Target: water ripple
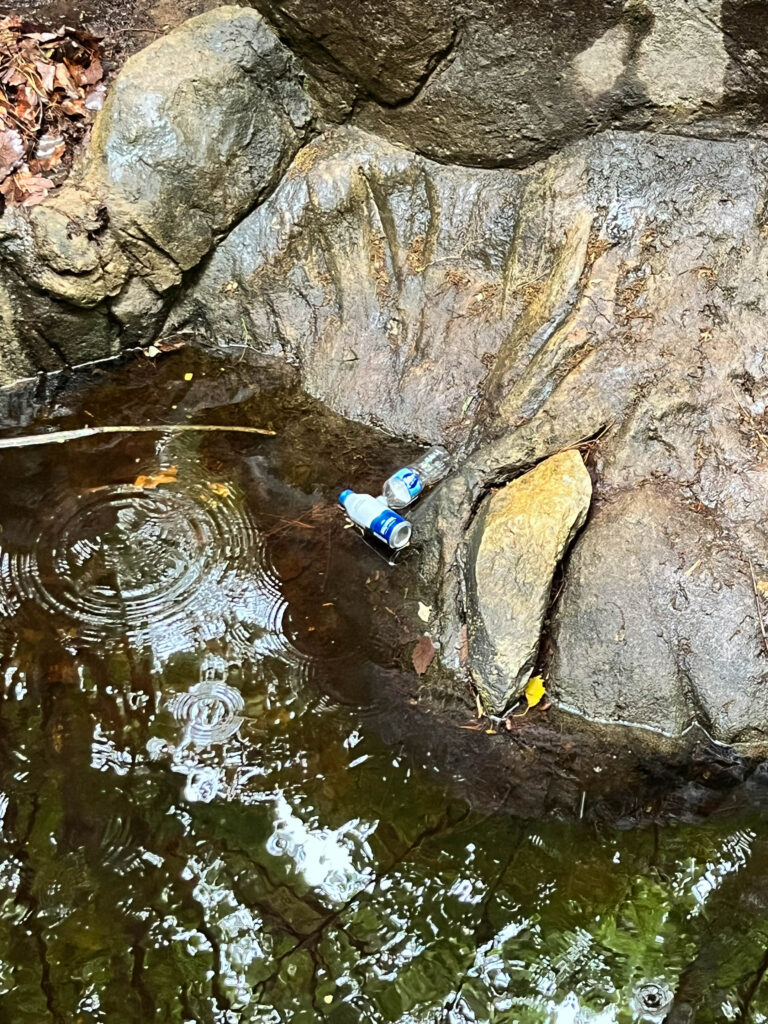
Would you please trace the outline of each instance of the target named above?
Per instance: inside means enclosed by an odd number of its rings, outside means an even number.
[[[243,721],[242,715],[238,714],[244,710],[245,702],[240,692],[225,683],[204,681],[195,685],[187,692],[176,696],[170,701],[170,709],[175,718],[181,723],[184,729],[184,741],[202,747],[224,742],[238,731]]]
[[[4,549],[0,553],[0,614],[11,615],[30,602],[62,621],[63,631],[79,644],[92,645],[118,641],[136,648],[151,647],[159,658],[194,648],[226,634],[250,651],[255,643],[261,653],[288,653],[282,624],[286,606],[265,550],[263,539],[243,501],[230,485],[176,484],[149,489],[127,484],[98,488],[67,501],[60,512],[49,517],[32,545],[25,550]]]

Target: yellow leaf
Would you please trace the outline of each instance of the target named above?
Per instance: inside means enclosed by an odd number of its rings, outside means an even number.
[[[768,581],[764,580],[757,580],[757,587],[758,591],[764,594],[768,594]]]
[[[184,374],[184,380],[187,381],[191,381],[193,378],[193,373],[189,372]]]
[[[540,703],[546,692],[543,680],[541,676],[535,676],[530,679],[525,687],[524,694],[527,704],[529,708],[535,706]]]
[[[144,489],[152,489],[161,484],[173,482],[177,479],[178,471],[177,467],[173,466],[160,470],[156,473],[149,475],[139,475],[135,481],[134,486]]]
[[[230,498],[232,493],[229,486],[225,483],[209,482],[208,486],[213,493],[222,498]]]

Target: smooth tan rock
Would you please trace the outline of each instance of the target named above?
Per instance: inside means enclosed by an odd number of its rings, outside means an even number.
[[[503,714],[521,693],[530,676],[535,663],[555,570],[577,531],[585,521],[592,494],[591,479],[577,450],[569,450],[551,457],[485,500],[469,533],[468,622],[470,666],[487,712]]]

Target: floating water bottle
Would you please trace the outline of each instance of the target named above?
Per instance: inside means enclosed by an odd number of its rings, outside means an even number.
[[[371,532],[379,539],[393,549],[399,549],[408,544],[411,534],[411,524],[389,508],[382,499],[366,494],[359,494],[346,489],[339,497],[339,502],[353,522]]]
[[[447,473],[449,466],[449,454],[442,446],[435,446],[428,450],[411,464],[397,471],[384,484],[382,497],[389,507],[394,509],[408,507],[426,487],[438,482]]]

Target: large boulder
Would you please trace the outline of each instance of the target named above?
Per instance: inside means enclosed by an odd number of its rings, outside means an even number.
[[[768,646],[762,632],[768,608],[738,543],[707,509],[694,510],[693,503],[670,493],[667,488],[646,484],[606,500],[574,548],[552,632],[554,696],[567,708],[589,718],[651,727],[667,735],[681,735],[695,722],[723,742],[764,741],[768,735],[764,690],[768,682]]]
[[[484,166],[527,165],[572,141],[610,127],[667,129],[709,123],[714,134],[723,134],[723,123],[763,122],[768,77],[763,6],[747,0],[620,0],[457,0],[367,0],[361,5],[338,0],[252,0],[276,24],[314,75],[316,92],[330,116],[372,130],[434,158]]]
[[[475,682],[487,712],[502,715],[520,695],[530,677],[536,661],[543,624],[551,594],[555,572],[567,548],[586,518],[592,491],[591,480],[578,451],[572,450],[556,454],[485,499],[468,534],[469,560],[467,606],[467,620],[470,662]]]
[[[112,354],[125,344],[149,339],[155,333],[170,293],[210,249],[215,240],[271,191],[310,130],[312,111],[297,62],[255,10],[229,6],[196,17],[131,58],[120,73],[97,120],[90,149],[70,181],[38,207],[10,209],[0,222],[0,263],[6,270],[0,313],[5,344],[0,355],[0,384],[16,378],[22,365],[26,374]],[[74,337],[69,321],[79,319],[85,328]]]
[[[99,183],[119,217],[119,227],[148,240],[183,270],[196,265],[218,236],[225,232],[248,210],[274,188],[305,135],[312,114],[297,62],[259,15],[247,8],[223,7],[189,21],[132,57],[116,81],[92,135],[90,177]]]
[[[360,130],[342,129],[316,139],[301,151],[275,193],[228,235],[169,317],[169,327],[193,329],[221,345],[256,348],[284,356],[299,365],[306,389],[341,413],[430,441],[466,434],[479,386],[516,317],[522,297],[505,294],[505,274],[525,181],[513,171],[483,171],[436,164]]]
[[[765,346],[768,258],[764,224],[768,146],[745,141],[715,143],[683,138],[616,134],[585,140],[530,173],[516,226],[516,246],[506,277],[508,293],[528,295],[484,383],[472,440],[477,446],[452,480],[425,503],[415,532],[426,566],[443,588],[443,649],[448,657],[461,649],[462,566],[472,558],[465,529],[487,492],[578,440],[588,445],[595,487],[593,512],[565,568],[564,583],[543,648],[550,689],[564,707],[614,724],[630,722],[681,737],[694,723],[718,741],[768,744],[768,651],[763,643],[768,573],[768,471],[766,467],[768,380]]]

